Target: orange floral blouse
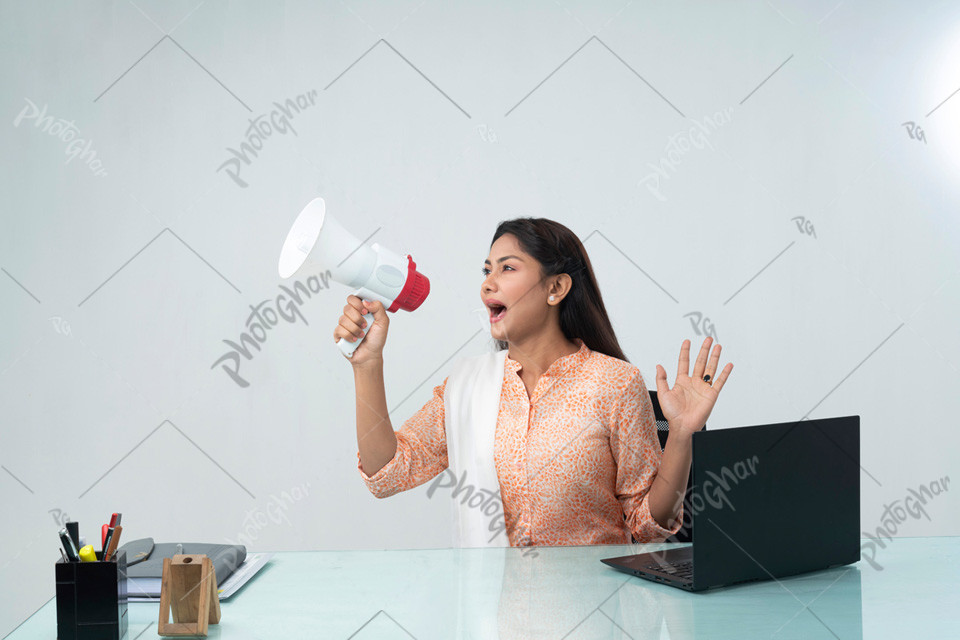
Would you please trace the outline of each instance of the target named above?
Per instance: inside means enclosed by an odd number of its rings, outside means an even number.
[[[631,543],[631,533],[638,542],[660,541],[681,529],[682,511],[673,530],[662,528],[650,514],[647,495],[661,463],[661,453],[651,399],[637,366],[592,350],[577,338],[580,351],[557,359],[540,377],[530,397],[519,375],[520,363],[506,356],[496,432],[494,457],[508,539],[512,546],[533,546]],[[396,432],[397,450],[393,459],[371,477],[362,470],[358,453],[358,469],[369,490],[379,499],[421,485],[449,467],[444,422],[445,381],[433,390],[433,397]]]

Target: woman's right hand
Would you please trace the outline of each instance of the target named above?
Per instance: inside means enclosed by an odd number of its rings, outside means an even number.
[[[364,301],[354,295],[349,295],[338,325],[334,331],[334,340],[344,339],[351,342],[362,337],[364,338],[351,357],[344,356],[355,366],[382,358],[382,352],[389,326],[389,317],[381,302],[377,301]],[[364,337],[362,324],[366,323],[362,316],[368,312],[373,313],[374,317],[373,325]]]

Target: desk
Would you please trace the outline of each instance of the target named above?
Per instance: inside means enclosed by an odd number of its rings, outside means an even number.
[[[960,537],[896,539],[873,556],[880,569],[863,560],[853,565],[774,581],[756,582],[700,593],[690,593],[623,574],[600,563],[600,559],[628,554],[641,547],[650,552],[670,545],[551,547],[525,551],[519,548],[376,551],[281,552],[256,577],[222,606],[222,623],[210,627],[210,639],[251,640],[334,638],[360,640],[447,640],[457,638],[551,639],[610,638],[835,638],[960,638]],[[7,637],[11,640],[56,638],[55,603],[52,599]],[[128,640],[156,639],[158,603],[130,603]],[[53,586],[53,558],[49,574]]]

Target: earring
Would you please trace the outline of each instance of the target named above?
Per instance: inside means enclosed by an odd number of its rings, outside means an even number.
[[[551,295],[550,297],[549,295],[549,300],[552,301],[555,299],[555,296]]]

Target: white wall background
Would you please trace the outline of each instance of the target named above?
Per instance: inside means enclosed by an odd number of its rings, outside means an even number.
[[[252,305],[278,306],[277,251],[297,211],[318,194],[351,232],[412,256],[431,281],[431,294],[418,312],[393,315],[385,358],[388,403],[396,429],[426,401],[457,358],[493,347],[479,299],[480,270],[498,221],[523,215],[546,216],[570,226],[586,244],[623,349],[653,388],[657,362],[674,378],[680,343],[690,337],[696,350],[710,327],[735,369],[709,422],[712,428],[852,414],[862,417],[862,527],[874,532],[887,505],[923,484],[958,473],[960,258],[960,6],[952,2],[688,2],[542,0],[528,3],[388,2],[258,3],[136,0],[112,2],[0,3],[0,202],[0,440],[1,632],[6,633],[52,596],[59,522],[75,518],[89,540],[112,511],[124,512],[124,538],[195,541],[247,540],[252,550],[444,547],[450,544],[449,510],[442,495],[426,499],[426,486],[379,502],[368,493],[357,473],[352,372],[331,337],[349,290],[334,283],[303,301],[297,322],[280,321],[240,370],[243,388],[215,363],[245,331]],[[276,103],[313,93],[313,103],[289,121],[295,131],[273,131],[236,181],[219,168],[246,139],[252,118],[270,119]],[[960,520],[955,489],[927,505],[928,516],[900,524],[897,535],[958,535]]]

